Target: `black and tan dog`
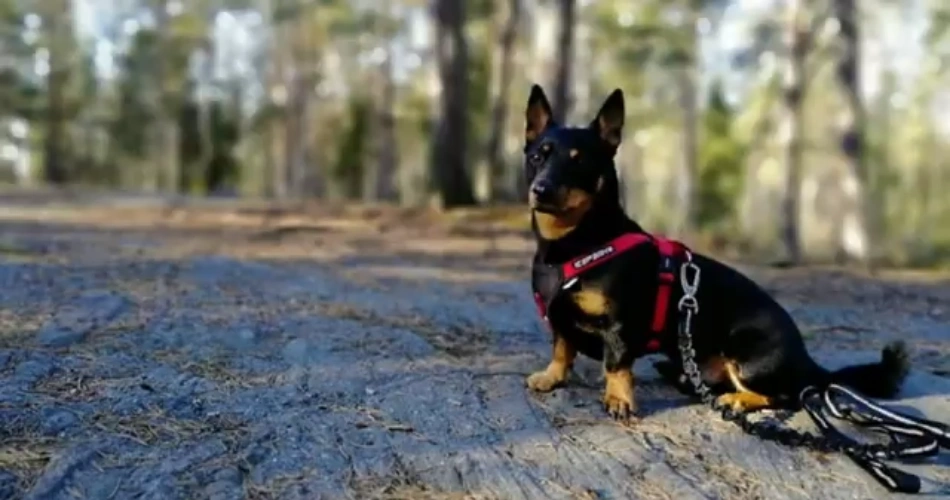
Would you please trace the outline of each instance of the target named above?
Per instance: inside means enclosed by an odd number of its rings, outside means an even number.
[[[578,352],[603,362],[605,389],[602,400],[608,413],[615,418],[628,418],[636,413],[632,364],[637,358],[655,351],[665,354],[668,360],[655,365],[665,377],[676,380],[682,372],[677,340],[677,301],[683,293],[677,277],[676,251],[667,251],[672,243],[645,233],[621,208],[614,157],[620,143],[625,114],[623,93],[617,88],[587,127],[565,127],[552,121],[552,111],[542,88],[533,86],[526,109],[525,164],[533,229],[538,243],[533,263],[532,285],[541,315],[546,317],[553,339],[553,356],[547,367],[526,378],[529,388],[546,393],[565,382]],[[693,343],[704,380],[719,394],[719,401],[738,411],[752,411],[767,407],[796,407],[799,392],[808,385],[822,386],[834,382],[854,388],[872,397],[894,397],[907,373],[909,361],[902,343],[886,346],[880,362],[849,367],[829,373],[809,356],[799,330],[788,313],[764,290],[738,271],[714,259],[693,253],[693,261],[701,271],[701,283],[696,296],[702,310],[692,321]]]

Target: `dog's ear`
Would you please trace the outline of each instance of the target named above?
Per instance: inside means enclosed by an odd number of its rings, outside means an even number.
[[[525,140],[526,144],[535,140],[551,124],[553,113],[548,100],[543,90],[538,84],[532,86],[531,91],[526,108],[526,119]]]
[[[625,107],[623,94],[622,90],[618,88],[612,92],[601,107],[597,115],[591,123],[590,128],[597,132],[600,137],[606,142],[615,148],[620,145],[625,117]]]

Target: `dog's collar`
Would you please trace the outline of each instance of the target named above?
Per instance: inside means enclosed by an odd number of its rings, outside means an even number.
[[[547,273],[557,273],[557,279],[547,279],[547,286],[541,286],[542,290],[534,290],[534,297],[538,313],[546,323],[548,319],[547,311],[554,299],[561,291],[569,289],[577,283],[581,275],[598,266],[638,246],[649,243],[656,247],[660,255],[660,262],[658,272],[658,287],[651,329],[653,334],[647,343],[647,351],[656,352],[660,346],[659,336],[664,332],[668,316],[672,287],[675,281],[676,263],[688,249],[682,243],[642,232],[623,234],[597,249],[582,256],[571,259],[565,263],[553,266],[545,265]]]

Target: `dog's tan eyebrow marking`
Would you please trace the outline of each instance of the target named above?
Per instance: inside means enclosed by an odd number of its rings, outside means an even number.
[[[569,152],[569,157],[573,159],[577,157],[579,155],[579,151],[576,149],[570,149]]]
[[[541,151],[546,153],[550,151],[551,147],[552,146],[548,143],[546,143],[541,146]]]

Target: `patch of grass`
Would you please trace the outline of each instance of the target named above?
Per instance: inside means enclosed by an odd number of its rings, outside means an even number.
[[[328,231],[328,228],[313,224],[287,224],[264,230],[249,236],[250,241],[280,241],[288,237],[303,235],[320,235]]]
[[[6,241],[0,241],[0,257],[8,258],[12,257],[15,258],[25,256],[32,256],[34,253],[13,243]]]
[[[33,385],[33,392],[45,395],[62,402],[89,402],[97,399],[100,395],[103,388],[110,385],[115,385],[116,380],[127,380],[125,379],[104,379],[86,378],[81,373],[69,372],[64,374],[59,374],[42,379]]]
[[[384,429],[391,432],[396,432],[413,433],[416,431],[412,426],[394,421],[389,418],[379,409],[367,407],[352,407],[321,405],[320,409],[334,412],[345,413],[350,413],[362,418],[358,420],[354,419],[353,425],[358,428],[364,428],[375,427]]]
[[[162,409],[153,407],[142,413],[125,416],[107,412],[99,412],[93,415],[87,423],[100,431],[125,437],[145,446],[164,445],[173,445],[211,433],[231,435],[245,433],[244,423],[225,416],[219,416],[203,420],[178,419],[169,415]]]
[[[396,484],[392,484],[362,492],[355,498],[379,500],[495,500],[499,498],[497,497],[484,494],[470,493],[466,493],[446,492],[434,490],[429,486],[422,484]]]
[[[500,500],[496,496],[479,493],[467,492],[449,492],[438,490],[428,485],[424,484],[416,474],[408,470],[401,462],[397,461],[392,471],[385,476],[354,478],[349,481],[348,487],[352,498],[372,500]]]
[[[416,314],[392,315],[382,316],[370,310],[357,307],[346,303],[327,302],[318,305],[317,310],[322,315],[333,318],[354,320],[368,325],[407,329],[421,336],[435,348],[453,357],[464,357],[476,355],[484,351],[490,342],[490,331],[473,327],[452,325],[444,328],[437,325],[424,316]]]
[[[724,461],[718,462],[712,462],[704,461],[702,464],[703,468],[708,472],[709,476],[718,478],[727,484],[734,490],[736,494],[746,498],[766,498],[763,491],[764,483],[757,477],[750,474],[744,469],[732,463]],[[792,489],[791,485],[785,484],[786,488]]]
[[[280,475],[263,484],[259,484],[253,483],[245,479],[244,485],[245,500],[275,500],[284,497],[285,492],[292,487],[301,485],[311,478],[313,474],[308,470],[295,473]],[[245,474],[245,478],[249,477]]]
[[[665,485],[638,478],[635,483],[635,487],[638,497],[639,498],[645,500],[674,500],[675,496],[667,491]],[[604,498],[600,496],[592,496],[588,497],[592,500]]]
[[[30,263],[40,262],[47,263],[63,263],[67,261],[62,256],[58,256],[48,251],[40,249],[31,249],[26,246],[20,245],[14,242],[0,240],[0,260],[4,260],[13,262]]]
[[[56,440],[49,438],[31,434],[20,434],[14,438],[0,440],[0,470],[9,470],[19,478],[19,487],[23,490],[29,490],[34,484],[54,455],[60,448]]]
[[[36,333],[52,316],[52,312],[37,312],[19,311],[7,309],[0,309],[0,348],[24,347],[31,344]]]
[[[489,207],[479,207],[463,209],[456,209],[440,214],[441,222],[446,223],[453,227],[491,226],[497,229],[512,231],[530,231],[530,211],[524,205],[504,205]]]
[[[248,374],[243,373],[230,367],[228,360],[223,357],[208,358],[198,361],[191,359],[186,351],[171,349],[167,349],[151,353],[152,359],[173,366],[182,371],[190,374],[216,383],[226,390],[245,389],[259,387],[279,385],[287,375],[283,373]]]
[[[244,374],[230,368],[224,360],[210,360],[204,363],[191,361],[182,366],[183,370],[206,379],[214,381],[228,389],[247,389],[251,388],[278,385],[286,375],[282,373],[252,374]]]

